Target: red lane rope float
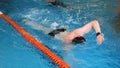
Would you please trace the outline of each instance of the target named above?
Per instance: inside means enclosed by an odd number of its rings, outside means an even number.
[[[1,12],[0,11],[0,16],[6,21],[20,33],[25,39],[37,48],[41,51],[50,59],[57,65],[61,68],[70,68],[70,66],[68,65],[61,59],[53,53],[43,45],[33,37],[29,34],[22,28],[18,25],[12,20],[4,14]]]

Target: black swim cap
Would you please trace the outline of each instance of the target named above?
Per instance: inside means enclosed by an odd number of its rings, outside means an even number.
[[[86,42],[86,39],[84,37],[80,36],[81,37],[75,37],[72,41],[73,44],[77,44],[81,43]]]
[[[60,34],[58,33],[63,32],[67,30],[64,28],[59,28],[61,29],[56,29],[52,31],[49,33],[47,34],[53,37],[57,34]]]
[[[64,28],[60,28],[62,29],[57,29],[57,31],[62,32],[66,31],[66,29]]]

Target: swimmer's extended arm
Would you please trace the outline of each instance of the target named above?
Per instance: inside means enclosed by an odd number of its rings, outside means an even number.
[[[100,33],[99,36],[98,34],[96,38],[97,44],[101,44],[103,42],[104,38],[104,37],[101,33],[101,30],[99,24],[97,20],[95,20],[91,22],[82,27],[81,30],[83,33],[83,35],[87,33],[92,29],[94,29],[97,35],[97,33]]]
[[[80,30],[83,34],[83,35],[87,33],[93,29],[94,29],[96,33],[99,32],[101,33],[100,27],[98,22],[99,21],[95,20],[93,21],[92,21],[85,25],[81,28],[77,29]]]
[[[98,21],[93,21],[92,26],[93,30],[94,29],[96,33],[96,38],[97,44],[101,44],[103,42],[104,38],[104,37],[101,33],[101,31]]]
[[[40,30],[44,32],[46,34],[48,34],[51,30],[50,29],[43,26],[39,24],[37,24],[37,23],[32,21],[28,19],[23,19],[22,21],[27,25],[32,26],[30,27],[36,30]]]

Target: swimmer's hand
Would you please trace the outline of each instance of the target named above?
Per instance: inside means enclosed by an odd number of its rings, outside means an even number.
[[[104,36],[100,34],[100,36],[99,34],[96,38],[97,44],[101,44],[104,40]]]

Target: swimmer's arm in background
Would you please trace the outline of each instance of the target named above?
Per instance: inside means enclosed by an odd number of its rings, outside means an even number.
[[[46,34],[48,34],[51,30],[50,29],[43,26],[34,22],[30,20],[25,18],[25,19],[22,20],[22,22],[23,22],[27,25],[28,25],[32,28],[36,30],[41,30],[42,31]]]

